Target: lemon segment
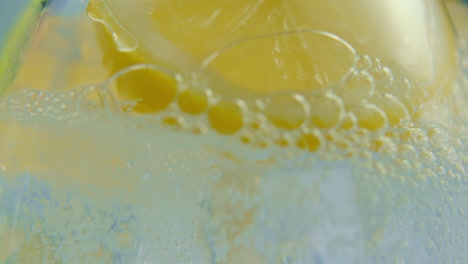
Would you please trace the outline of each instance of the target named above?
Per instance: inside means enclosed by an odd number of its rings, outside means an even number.
[[[182,81],[152,71],[135,73],[125,76],[117,84],[118,96],[127,100],[138,100],[134,112],[149,113],[163,111],[174,101],[182,112],[193,115],[206,114],[208,125],[220,134],[235,134],[251,123],[248,117],[259,113],[278,131],[300,131],[293,135],[295,143],[310,151],[318,149],[318,140],[303,131],[358,128],[376,132],[391,127],[402,127],[423,115],[412,110],[425,103],[441,104],[453,94],[452,88],[456,79],[457,59],[454,34],[441,2],[428,4],[424,1],[363,1],[358,4],[354,1],[342,1],[338,3],[328,1],[276,0],[208,1],[192,1],[156,0],[128,2],[119,0],[90,0],[88,15],[95,21],[104,56],[103,63],[112,74],[131,66],[143,63],[156,64],[178,73],[186,79]],[[243,110],[234,102],[243,101],[246,106]],[[193,88],[181,89],[188,82]],[[269,133],[281,138],[283,133]],[[191,84],[191,77],[196,76],[196,80]],[[210,99],[203,91],[209,91]],[[271,142],[280,142],[277,137]],[[218,100],[215,104],[210,98]]]

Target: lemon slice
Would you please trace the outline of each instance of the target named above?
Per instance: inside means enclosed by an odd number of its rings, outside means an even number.
[[[269,0],[213,1],[150,0],[146,1],[90,0],[87,13],[95,22],[104,55],[103,62],[111,74],[135,65],[145,63],[160,65],[168,70],[141,69],[127,72],[115,79],[117,93],[120,100],[136,102],[131,110],[141,113],[151,113],[163,111],[175,104],[181,112],[191,115],[204,115],[210,127],[223,134],[240,134],[245,143],[265,138],[280,145],[294,145],[313,151],[317,150],[323,139],[323,132],[333,128],[348,130],[354,128],[372,131],[378,131],[388,127],[401,127],[422,114],[412,115],[414,109],[428,102],[440,102],[452,94],[451,88],[456,78],[457,67],[454,36],[442,4],[438,2],[391,0],[362,2],[348,1],[339,2],[294,0],[290,1]]]

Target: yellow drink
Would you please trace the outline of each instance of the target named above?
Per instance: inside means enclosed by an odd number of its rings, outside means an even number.
[[[0,238],[0,262],[12,263],[422,263],[451,263],[467,259],[463,242],[467,238],[465,149],[468,106],[466,100],[467,70],[463,28],[458,26],[468,12],[460,2],[416,1],[268,1],[152,0],[148,1],[92,0],[88,3],[68,2],[59,7],[52,1],[41,18],[18,72],[1,100],[0,168],[1,176]]]

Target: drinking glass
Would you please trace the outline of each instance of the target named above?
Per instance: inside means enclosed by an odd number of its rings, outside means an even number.
[[[468,8],[464,1],[406,0],[267,1],[243,0],[134,0],[0,1],[0,263],[432,263],[464,263],[468,258],[468,194],[467,183],[468,101]]]

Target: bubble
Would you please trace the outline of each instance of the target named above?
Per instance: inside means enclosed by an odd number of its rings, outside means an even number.
[[[340,122],[339,127],[345,130],[350,130],[356,127],[358,123],[357,118],[354,113],[347,113],[343,115],[343,117]]]
[[[414,168],[410,161],[406,158],[396,158],[394,162],[397,167],[409,170]],[[402,177],[400,178],[403,180],[407,180],[406,178]]]
[[[421,152],[419,156],[422,161],[426,164],[436,164],[438,160],[437,159],[433,152],[434,151],[427,150],[425,150]]]
[[[373,66],[371,70],[372,72],[376,72],[381,71],[384,66],[382,60],[379,58],[374,58],[372,64]]]
[[[383,67],[379,69],[372,72],[372,75],[377,83],[378,83],[380,87],[385,87],[386,85],[390,85],[394,82],[394,78],[392,70],[388,67]]]
[[[434,165],[432,169],[436,176],[437,175],[447,175],[447,170],[443,167],[445,166],[436,165],[435,167]]]
[[[354,105],[359,105],[363,103],[363,100],[368,98],[374,94],[375,89],[374,78],[367,72],[364,71],[351,75],[342,86],[335,88],[335,92],[345,103],[345,107],[350,107]]]
[[[198,134],[204,134],[208,132],[208,129],[206,125],[202,122],[196,122],[193,127],[192,130],[193,133]]]
[[[239,131],[243,127],[244,123],[244,115],[245,111],[239,102],[224,101],[220,101],[208,110],[208,117],[211,127],[216,131],[222,134],[233,134]]]
[[[178,96],[178,105],[181,110],[187,113],[195,115],[200,114],[207,110],[209,102],[208,92],[196,89],[192,89],[188,88],[180,93]]]
[[[323,135],[321,134],[319,130],[315,129],[304,129],[296,143],[299,148],[311,152],[316,152],[322,148],[324,143]]]
[[[388,154],[392,154],[394,153],[396,149],[396,145],[394,144],[393,140],[387,137],[382,137],[382,136],[372,140],[371,143],[370,149],[376,152]]]
[[[397,151],[401,158],[402,158],[408,161],[413,162],[417,160],[419,155],[418,156],[418,152],[414,146],[409,144],[401,144],[399,145],[398,146]]]
[[[353,107],[352,111],[356,116],[358,123],[359,127],[372,131],[383,129],[387,126],[388,122],[385,112],[375,105],[371,104],[365,104],[365,105]]]
[[[367,151],[369,150],[370,140],[374,136],[374,132],[363,128],[357,127],[357,128],[350,131],[345,135],[346,137],[352,145],[354,149],[354,152],[357,153],[362,150]]]
[[[427,99],[428,95],[427,91],[423,87],[419,87],[414,84],[410,79],[406,78],[397,81],[393,86],[393,91],[392,93],[400,99],[406,105],[408,109],[412,109],[419,105]]]
[[[450,140],[450,143],[458,153],[460,153],[464,152],[465,148],[463,139],[459,137],[453,136],[452,136]]]
[[[105,107],[105,100],[103,97],[102,93],[98,88],[94,87],[88,87],[83,93],[82,98],[87,107],[91,110],[95,110],[99,108],[101,108],[101,109]]]
[[[32,108],[30,104],[26,104],[25,106],[24,104],[24,110],[27,112],[31,112],[32,110]]]
[[[127,68],[117,73],[105,83],[106,87],[115,94],[116,98],[123,104],[129,102],[133,102],[132,111],[139,113],[154,113],[159,112],[167,108],[175,99],[178,92],[179,81],[176,75],[163,68],[150,65],[138,64]]]
[[[451,146],[449,140],[449,138],[447,134],[443,129],[439,128],[431,128],[427,131],[427,135],[430,144],[435,151],[437,151],[441,150],[446,147]]]
[[[281,133],[281,135],[276,139],[275,143],[280,146],[283,147],[288,147],[294,145],[295,140],[294,136],[289,133]]]
[[[334,94],[329,93],[306,97],[310,107],[310,123],[314,126],[320,128],[330,128],[336,126],[344,116],[344,107],[342,99]]]
[[[357,62],[356,69],[359,71],[366,71],[370,69],[373,65],[372,58],[369,57],[371,56],[366,55],[362,55],[364,56],[360,56]]]
[[[252,133],[248,132],[243,132],[242,134],[241,132],[240,138],[241,142],[245,144],[249,144],[253,142],[254,141],[254,137],[255,137]]]
[[[381,94],[373,97],[368,101],[371,103],[378,106],[385,114],[388,120],[389,125],[394,126],[402,125],[403,122],[410,120],[410,116],[408,111],[406,107],[398,98],[391,94]]]
[[[264,123],[260,123],[260,125],[258,129],[254,130],[253,131],[257,140],[262,140],[266,138],[268,138],[272,140],[275,139],[280,136],[280,130],[276,129],[271,123],[266,122]]]
[[[268,118],[264,115],[259,113],[255,113],[251,115],[249,119],[250,119],[248,125],[247,129],[258,130],[263,129],[268,122]],[[263,110],[265,108],[262,108],[262,112]]]
[[[263,112],[270,122],[278,128],[289,130],[297,129],[303,124],[307,117],[308,108],[307,104],[302,96],[297,94],[291,95],[282,95],[271,97],[265,100],[265,107]]]
[[[428,139],[426,131],[422,129],[418,128],[407,128],[399,134],[399,139],[405,142],[416,145],[422,146],[426,146],[428,143]]]
[[[275,144],[274,143],[270,138],[262,137],[261,138],[257,138],[254,144],[254,145],[259,147],[262,148],[268,148]]]
[[[182,129],[184,127],[185,121],[183,117],[178,116],[174,114],[175,115],[168,115],[163,117],[162,120],[162,124],[166,126],[178,129]]]

